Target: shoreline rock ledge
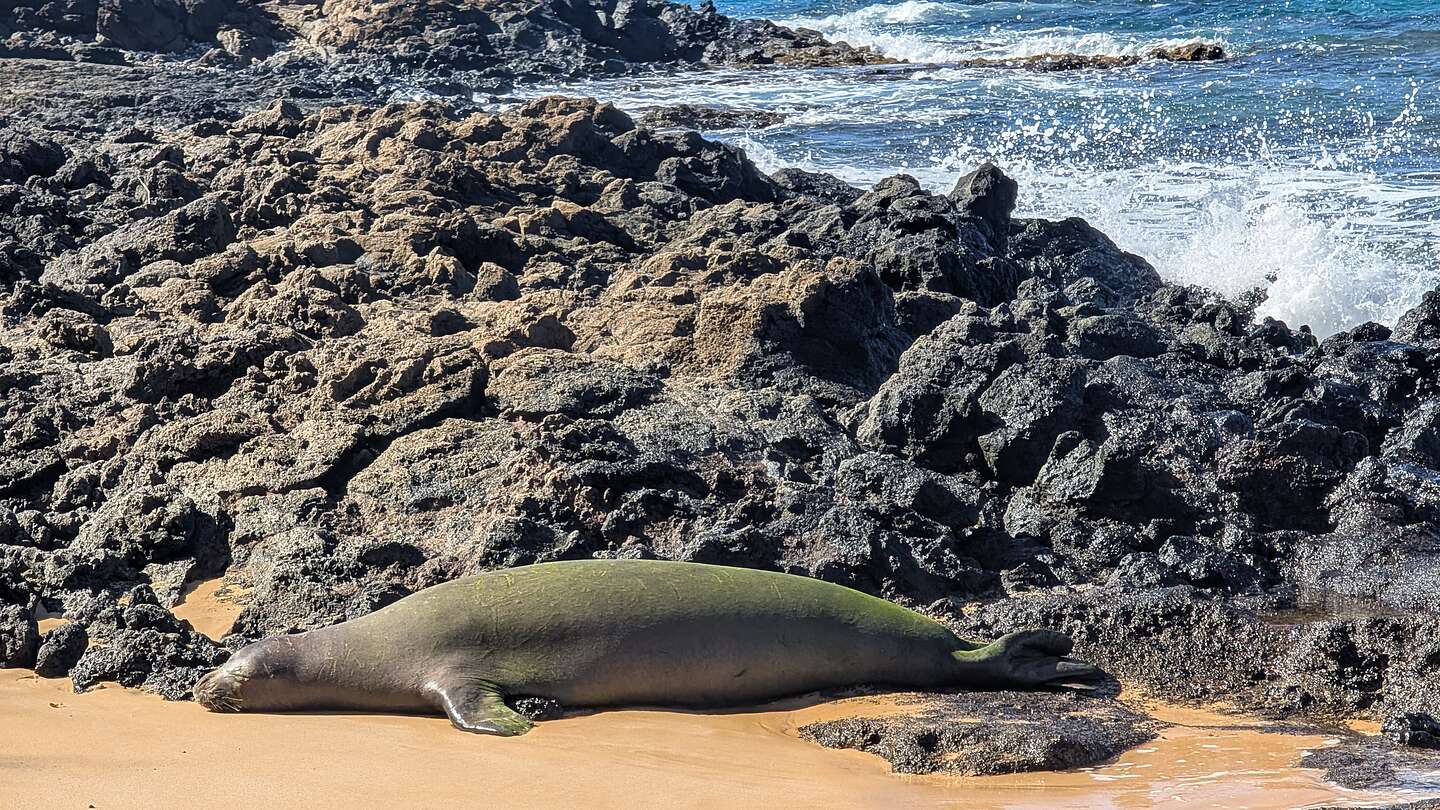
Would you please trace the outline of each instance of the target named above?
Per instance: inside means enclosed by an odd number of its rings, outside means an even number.
[[[141,52],[202,56],[202,63],[243,65],[268,59],[282,67],[298,58],[353,63],[384,72],[409,71],[443,75],[461,71],[494,79],[549,78],[624,73],[640,68],[717,65],[785,65],[811,67],[893,63],[894,59],[840,42],[831,42],[815,31],[790,29],[762,20],[739,20],[719,14],[708,0],[695,7],[665,0],[626,0],[600,3],[580,0],[331,0],[321,3],[298,0],[126,0],[18,0],[12,17],[0,21],[0,57],[54,59],[126,64]]]
[[[260,65],[285,73],[317,63],[380,76],[407,76],[437,82],[431,90],[444,90],[443,78],[500,82],[615,75],[659,68],[772,65],[807,68],[896,64],[903,62],[865,47],[827,39],[815,30],[785,27],[765,20],[732,18],[719,14],[711,0],[693,6],[664,0],[379,0],[78,0],[16,0],[13,14],[0,21],[0,58],[63,60],[120,65],[153,60],[152,53],[197,59],[202,65]],[[1020,58],[976,58],[956,63],[968,67],[1008,67],[1047,71],[1129,67],[1148,61],[1197,63],[1226,60],[1229,56],[1220,44],[1197,41],[1127,55],[1043,54]]]

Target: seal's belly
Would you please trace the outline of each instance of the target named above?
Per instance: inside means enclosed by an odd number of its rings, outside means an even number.
[[[612,626],[606,636],[557,640],[545,650],[543,666],[535,666],[536,656],[522,652],[512,683],[502,684],[513,693],[549,697],[567,705],[594,706],[636,704],[708,706],[742,704],[822,689],[872,683],[929,688],[944,686],[952,652],[928,640],[900,635],[866,634],[834,620],[717,617],[688,619],[658,626],[652,624],[619,633]]]

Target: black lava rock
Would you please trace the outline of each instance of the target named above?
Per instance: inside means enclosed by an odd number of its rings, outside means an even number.
[[[28,668],[33,666],[39,646],[39,635],[37,625],[32,612],[28,605],[21,605],[0,603],[0,668]]]
[[[1420,748],[1440,749],[1440,722],[1428,714],[1416,713],[1404,713],[1387,719],[1382,725],[1382,733],[1400,744]]]
[[[88,643],[88,634],[82,625],[73,622],[61,625],[49,631],[42,636],[34,667],[37,674],[43,677],[63,677],[69,674],[86,650]]]

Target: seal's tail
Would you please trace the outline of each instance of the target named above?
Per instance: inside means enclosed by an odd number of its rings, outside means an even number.
[[[991,643],[972,650],[960,650],[951,654],[959,666],[959,685],[988,688],[1030,688],[1052,683],[1064,683],[1092,679],[1102,672],[1090,664],[1068,657],[1074,645],[1069,636],[1053,630],[1031,630],[1011,633]]]

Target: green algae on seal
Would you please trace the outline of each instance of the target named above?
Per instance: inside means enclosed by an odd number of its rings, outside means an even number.
[[[890,602],[830,583],[782,573],[690,563],[636,560],[589,560],[539,564],[467,577],[425,589],[369,615],[307,633],[267,638],[245,647],[195,685],[195,699],[213,711],[268,711],[329,708],[403,712],[443,712],[461,730],[506,736],[527,732],[532,723],[507,706],[505,697],[534,696],[577,707],[640,705],[711,707],[751,703],[818,690],[866,684],[926,689],[1028,687],[1092,676],[1094,668],[1067,658],[1071,639],[1053,631],[1020,631],[985,645],[964,641],[939,623]]]

